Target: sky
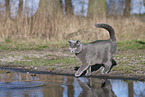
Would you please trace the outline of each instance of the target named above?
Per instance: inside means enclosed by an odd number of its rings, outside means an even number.
[[[131,14],[139,14],[137,13],[144,14],[145,12],[145,7],[143,3],[143,0],[130,0],[132,1],[131,5],[133,5],[131,8]],[[138,1],[138,2],[137,3],[137,1]],[[141,5],[141,6],[140,7],[140,5]]]

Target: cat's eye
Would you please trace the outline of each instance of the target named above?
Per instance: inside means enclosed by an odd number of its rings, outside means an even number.
[[[69,49],[75,49],[76,51],[77,47],[73,48],[69,47]]]

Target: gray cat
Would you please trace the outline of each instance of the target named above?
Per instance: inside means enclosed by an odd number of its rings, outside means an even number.
[[[115,35],[115,33],[113,29],[110,25],[106,24],[96,24],[94,25],[98,28],[103,28],[109,31],[110,37],[110,39],[106,40],[97,40],[93,42],[85,44],[81,43],[79,40],[73,41],[68,41],[69,43],[69,48],[72,53],[75,53],[76,57],[80,60],[82,64],[78,70],[75,74],[76,77],[82,76],[81,75],[85,70],[87,70],[86,76],[89,76],[91,73],[91,66],[97,64],[103,64],[104,69],[103,67],[102,73],[105,74],[109,73],[113,66],[117,64],[116,63],[114,59],[113,58],[114,55],[116,51],[117,47]]]

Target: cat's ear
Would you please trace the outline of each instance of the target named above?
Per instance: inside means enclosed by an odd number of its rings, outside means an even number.
[[[68,43],[71,43],[70,39],[69,41],[68,39]]]
[[[81,43],[78,39],[76,42],[79,46]]]

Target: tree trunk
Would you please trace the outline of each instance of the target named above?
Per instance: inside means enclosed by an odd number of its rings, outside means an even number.
[[[87,17],[92,18],[100,18],[98,19],[105,17],[106,17],[106,0],[89,0],[89,5],[88,10]]]
[[[5,0],[6,6],[6,16],[10,18],[10,14],[11,16],[10,11],[10,0]]]
[[[128,83],[128,90],[129,96],[127,97],[133,97],[134,93],[133,86],[133,82],[129,82],[131,83]]]
[[[20,0],[19,3],[18,13],[18,17],[21,17],[22,16],[23,6],[23,0]]]
[[[68,15],[73,15],[73,9],[72,4],[72,0],[65,0],[65,14]]]
[[[39,5],[37,11],[33,16],[31,19],[32,21],[36,21],[35,20],[39,23],[40,26],[41,24],[41,28],[39,28],[39,30],[41,29],[42,34],[41,34],[42,36],[40,37],[46,37],[46,38],[51,40],[53,36],[57,37],[58,34],[56,34],[56,27],[58,22],[56,22],[57,18],[61,18],[63,15],[62,5],[60,4],[62,4],[61,0],[40,0],[39,3]],[[33,24],[32,25],[33,27]]]
[[[124,16],[130,16],[130,12],[131,0],[125,0],[125,7],[124,12]]]
[[[61,14],[62,16],[63,12],[62,9],[61,0],[40,0],[39,2],[39,6],[36,13],[34,14],[41,14],[41,16],[42,16],[46,15],[50,17],[54,17],[58,15],[59,14]]]

